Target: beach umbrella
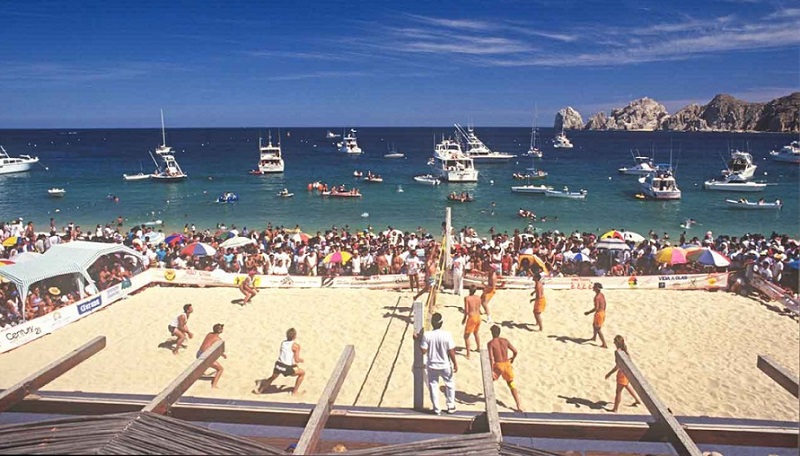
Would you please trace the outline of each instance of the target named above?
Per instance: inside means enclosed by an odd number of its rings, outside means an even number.
[[[0,259],[0,267],[7,265],[15,264],[15,262],[10,260],[4,259]]]
[[[2,241],[2,245],[6,247],[12,247],[17,245],[19,240],[19,236],[11,236]]]
[[[199,242],[193,242],[182,249],[180,253],[183,255],[206,256],[212,256],[216,254],[216,250],[214,248],[207,244]]]
[[[326,263],[342,263],[342,264],[346,263],[350,260],[353,255],[346,251],[336,251],[331,253],[324,257],[323,262]]]
[[[173,233],[169,235],[164,239],[165,244],[166,243],[172,246],[185,240],[186,240],[186,236],[182,234],[178,233]]]
[[[788,266],[793,269],[800,269],[800,260],[794,260],[786,264],[788,265]]]
[[[665,263],[669,265],[679,264],[683,264],[687,263],[686,254],[685,250],[679,247],[667,247],[658,251],[655,256],[656,261],[660,263]]]
[[[581,252],[578,253],[572,256],[570,260],[576,262],[591,262],[592,260],[589,256]]]
[[[731,261],[725,256],[711,249],[705,248],[686,253],[687,260],[705,265],[712,265],[718,267],[726,267],[730,265]]]
[[[521,254],[518,259],[519,265],[521,265],[523,261],[527,259],[530,264],[536,264],[542,269],[545,274],[549,273],[548,272],[545,262],[541,258],[534,254]]]
[[[245,245],[256,244],[255,240],[251,238],[240,236],[237,236],[230,238],[223,242],[218,246],[221,248],[232,248],[241,247]]]
[[[627,242],[629,241],[632,242],[637,243],[637,244],[644,241],[645,240],[644,236],[641,235],[635,232],[628,231],[624,231],[622,232],[623,236],[623,240]]]
[[[307,234],[302,232],[296,232],[292,237],[292,239],[296,242],[305,242],[307,243],[311,237]]]
[[[28,251],[26,252],[22,252],[8,259],[17,264],[22,263],[33,260],[39,258],[42,254],[35,252]]]
[[[624,240],[624,233],[616,230],[610,230],[599,237],[602,239],[614,238],[617,239],[625,241]]]
[[[626,242],[619,238],[607,238],[602,240],[596,244],[596,248],[600,249],[615,250],[630,250],[630,247],[626,243]]]

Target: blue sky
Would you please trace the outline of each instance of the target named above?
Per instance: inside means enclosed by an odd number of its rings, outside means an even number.
[[[422,1],[403,2],[161,1],[118,2],[0,1],[0,128],[77,128],[158,127],[160,108],[164,108],[169,127],[375,126],[445,126],[456,122],[487,126],[529,126],[537,104],[540,126],[551,126],[557,109],[572,105],[586,118],[599,111],[608,112],[644,95],[663,103],[671,113],[691,102],[704,104],[718,93],[728,93],[748,101],[765,101],[800,90],[800,4],[789,1],[726,0],[664,1]]]

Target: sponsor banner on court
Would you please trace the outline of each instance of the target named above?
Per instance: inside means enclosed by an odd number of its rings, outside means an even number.
[[[594,283],[601,283],[604,289],[663,289],[696,290],[725,289],[728,284],[728,273],[711,273],[709,274],[693,274],[658,276],[596,277],[544,277],[543,281],[545,288],[559,290],[591,290]],[[513,277],[501,276],[497,282],[497,288],[502,289],[528,289],[533,287],[533,280],[529,277]],[[467,274],[464,278],[465,288],[473,284],[480,287],[487,282],[485,275]]]
[[[323,286],[334,288],[361,288],[394,289],[402,289],[407,288],[411,285],[408,276],[404,274],[395,274],[391,275],[354,276],[343,276],[328,278],[323,282]],[[330,282],[330,285],[325,285],[326,280]]]

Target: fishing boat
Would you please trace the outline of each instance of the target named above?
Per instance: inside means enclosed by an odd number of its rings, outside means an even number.
[[[537,142],[538,132],[537,123],[537,119],[538,115],[535,114],[531,132],[531,137],[529,149],[524,155],[525,156],[533,158],[542,158],[543,154],[542,150],[538,147]]]
[[[294,193],[289,192],[287,188],[283,188],[279,193],[278,191],[277,196],[284,198],[294,197]]]
[[[550,189],[544,191],[545,196],[550,197],[558,198],[577,199],[585,199],[588,194],[588,190],[582,189],[577,192],[570,192],[569,188],[565,186],[563,190],[559,191]]]
[[[748,180],[753,178],[757,166],[753,162],[752,154],[737,150],[731,150],[731,157],[726,165],[726,169],[722,170],[722,176],[737,176],[741,180]]]
[[[540,194],[545,194],[545,192],[549,190],[553,190],[553,186],[541,185],[525,185],[523,186],[512,186],[511,191],[515,193]]]
[[[239,195],[231,192],[225,192],[216,199],[217,204],[218,203],[234,203],[239,201]]]
[[[387,153],[383,155],[384,158],[391,159],[401,159],[406,157],[403,153],[398,152],[396,148],[392,145],[393,146],[389,149]]]
[[[681,191],[678,187],[671,168],[669,169],[662,169],[639,178],[642,193],[646,198],[660,200],[676,200],[681,199]]]
[[[150,154],[156,166],[156,171],[151,175],[151,179],[162,182],[175,182],[185,180],[188,176],[183,172],[174,156],[175,152],[171,147],[166,145],[163,110],[162,108],[161,113],[162,139],[162,144],[155,149],[155,154],[161,158],[161,164],[156,160],[152,153]]]
[[[454,125],[458,133],[465,143],[464,154],[470,157],[474,160],[480,160],[484,161],[495,160],[508,160],[515,157],[517,155],[493,151],[478,138],[471,126],[469,126],[465,129],[460,125],[456,123]]]
[[[743,198],[738,200],[726,199],[726,203],[729,208],[737,209],[756,210],[779,210],[782,208],[783,204],[781,200],[777,199],[773,202],[766,202],[763,198],[756,202],[751,202]]]
[[[758,192],[762,191],[767,187],[767,183],[761,183],[750,181],[740,178],[738,174],[728,174],[730,175],[719,177],[721,178],[708,180],[704,182],[704,188],[708,190],[726,191],[745,192]]]
[[[352,128],[349,133],[344,137],[342,142],[338,143],[339,150],[340,152],[352,155],[358,155],[363,153],[362,149],[358,145],[356,135],[355,136],[356,130]]]
[[[774,161],[791,163],[796,164],[800,164],[800,140],[794,140],[790,144],[783,146],[779,151],[770,151],[770,155]]]
[[[8,174],[29,171],[33,165],[39,162],[39,158],[28,155],[21,155],[18,157],[11,157],[1,145],[0,147],[0,174]]]
[[[570,149],[574,147],[570,140],[567,137],[564,130],[563,125],[562,126],[561,132],[556,135],[553,139],[553,147],[556,148],[566,149]]]
[[[259,136],[259,156],[258,169],[251,171],[251,174],[261,175],[271,173],[282,173],[284,170],[284,161],[282,157],[282,152],[279,138],[277,146],[272,144],[271,130],[268,136],[268,145],[262,145],[262,138]]]
[[[657,167],[654,164],[652,158],[640,155],[636,155],[632,152],[634,163],[631,167],[624,167],[626,166],[617,169],[620,174],[633,175],[646,175],[655,172]]]
[[[134,174],[133,175],[123,174],[123,179],[126,181],[133,181],[146,180],[151,178],[151,176],[152,175],[141,172],[140,173]]]
[[[52,188],[48,190],[48,192],[49,196],[54,197],[61,197],[65,196],[66,192],[66,190],[62,188]]]
[[[470,193],[463,192],[459,194],[455,192],[451,192],[447,197],[448,201],[465,203],[463,202],[470,202],[474,201],[474,196],[469,194]]]
[[[416,182],[429,185],[439,185],[441,182],[439,178],[430,174],[424,175],[418,175],[413,178]]]
[[[447,182],[477,182],[478,178],[478,170],[474,168],[473,158],[463,153],[459,143],[449,138],[443,138],[434,148],[434,154],[432,158],[432,167],[440,179]]]
[[[335,190],[325,191],[320,193],[320,195],[325,197],[348,198],[359,198],[363,196],[358,189],[345,190],[343,189],[333,189]]]

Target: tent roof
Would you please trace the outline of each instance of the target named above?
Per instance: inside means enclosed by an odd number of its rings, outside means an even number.
[[[0,453],[37,454],[285,454],[282,450],[247,439],[212,430],[169,417],[147,412],[131,412],[120,414],[93,416],[82,416],[13,425],[0,426]]]
[[[134,256],[142,261],[142,256],[136,251],[122,244],[81,241],[73,241],[55,245],[48,249],[43,256],[48,261],[71,261],[76,263],[84,268],[89,268],[99,258],[104,255],[118,252]]]
[[[61,275],[77,273],[83,275],[85,269],[70,259],[66,259],[59,261],[49,261],[43,257],[23,263],[10,265],[0,268],[0,276],[4,277],[18,284],[22,284],[27,287],[29,285],[38,281]]]

